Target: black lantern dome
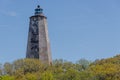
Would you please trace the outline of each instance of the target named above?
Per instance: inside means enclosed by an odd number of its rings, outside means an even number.
[[[36,9],[35,10],[35,15],[41,15],[43,13],[43,9],[38,5]]]

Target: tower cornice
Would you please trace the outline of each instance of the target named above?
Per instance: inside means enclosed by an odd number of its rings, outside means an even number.
[[[43,15],[34,15],[29,18],[38,17],[39,17],[47,19],[47,17]]]

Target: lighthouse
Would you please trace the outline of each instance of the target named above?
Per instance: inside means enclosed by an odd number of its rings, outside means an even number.
[[[36,9],[35,8],[35,12],[34,15],[30,17],[29,28],[28,36],[27,49],[26,54],[26,58],[38,59],[43,63],[51,64],[52,62],[51,51],[50,47],[50,43],[48,33],[47,21],[47,17],[45,15],[44,17],[43,10],[39,5],[38,5]]]

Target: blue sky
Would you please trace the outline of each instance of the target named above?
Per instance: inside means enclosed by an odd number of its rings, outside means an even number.
[[[119,6],[120,2],[119,0],[39,0],[0,0],[0,63],[9,62],[11,62],[18,59],[25,58],[26,54],[27,39],[28,35],[29,21],[29,17],[33,15],[34,15],[34,10],[38,4],[44,9],[44,13],[47,17],[50,41],[51,42],[52,56],[53,59],[63,59],[74,62],[82,58],[88,59],[93,61],[93,60],[111,57],[116,55],[120,53],[120,4]]]

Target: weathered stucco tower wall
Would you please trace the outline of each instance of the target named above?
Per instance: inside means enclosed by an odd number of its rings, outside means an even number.
[[[35,10],[35,15],[30,17],[29,31],[28,36],[28,42],[27,47],[26,58],[32,58],[39,59],[41,62],[51,64],[52,62],[51,54],[50,45],[48,34],[47,23],[47,18],[43,15],[42,11],[43,11],[42,7],[41,9],[39,5]]]

